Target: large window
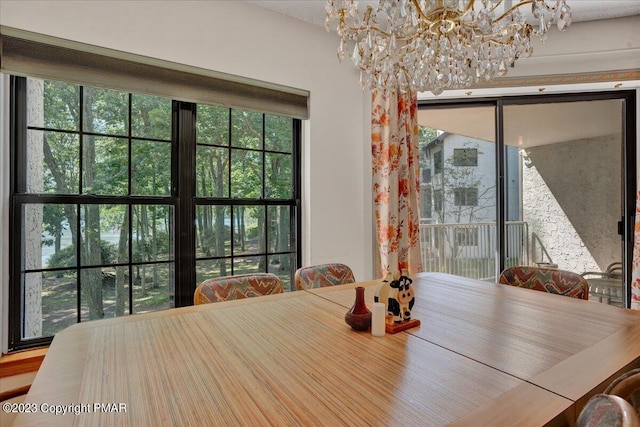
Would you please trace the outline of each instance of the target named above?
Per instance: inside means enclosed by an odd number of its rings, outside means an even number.
[[[454,148],[453,153],[453,166],[478,166],[478,148]]]
[[[211,276],[267,271],[278,275],[287,289],[291,289],[292,267],[296,266],[295,235],[291,227],[295,223],[294,174],[295,168],[293,119],[247,111],[235,110],[214,106],[198,105],[197,111],[196,186],[196,263],[197,283]]]
[[[298,263],[299,172],[298,163],[300,123],[297,119],[211,105],[185,103],[169,99],[39,79],[11,77],[12,150],[10,336],[10,349],[22,348],[47,342],[55,333],[76,322],[145,312],[190,304],[196,284],[209,277],[259,271],[274,271],[288,286]]]
[[[461,187],[453,189],[454,199],[454,206],[478,206],[478,188],[473,188]]]

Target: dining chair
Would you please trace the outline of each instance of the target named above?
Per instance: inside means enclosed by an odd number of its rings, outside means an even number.
[[[297,290],[323,287],[351,283],[355,283],[355,278],[352,271],[347,265],[339,263],[328,263],[325,264],[303,267],[297,270],[294,277],[295,286]]]
[[[604,393],[618,396],[626,400],[635,410],[640,418],[640,369],[633,369],[619,376],[606,388]]]
[[[589,287],[590,300],[596,300],[602,303],[622,307],[623,303],[623,274],[621,262],[613,262],[607,266],[604,271],[586,271],[580,274],[587,280]]]
[[[589,294],[588,282],[583,277],[576,273],[568,271],[543,267],[523,266],[515,266],[507,268],[500,274],[499,283],[542,291],[550,293],[588,300]]]
[[[197,287],[194,294],[194,304],[196,305],[238,299],[282,293],[284,292],[284,286],[280,279],[275,275],[271,273],[252,273],[237,275],[220,277],[207,279],[200,283]]]
[[[577,423],[578,427],[611,427],[615,426],[624,427],[640,427],[640,422],[636,413],[632,406],[625,400],[618,396],[605,394],[597,394],[589,400],[582,410],[578,418]]]

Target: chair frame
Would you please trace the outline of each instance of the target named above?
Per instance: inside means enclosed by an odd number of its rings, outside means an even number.
[[[219,277],[207,279],[200,283],[196,288],[194,295],[194,305],[212,303],[245,298],[275,294],[284,292],[284,287],[282,282],[275,274],[258,272],[260,273],[253,273]],[[264,284],[269,285],[266,289],[261,289]]]
[[[498,282],[503,284],[531,289],[559,295],[588,300],[589,296],[589,286],[587,280],[579,274],[574,272],[552,268],[529,266],[515,266],[504,269],[500,275]],[[560,285],[565,280],[575,281],[577,283],[567,289],[559,289]],[[544,282],[539,282],[540,276],[547,278]],[[516,273],[519,271],[526,276],[523,281],[523,277]],[[516,284],[512,279],[516,278]]]
[[[325,287],[356,282],[355,277],[350,267],[341,263],[326,263],[299,268],[296,272],[294,278],[294,282],[297,290],[301,290],[321,287]],[[341,277],[329,278],[325,276],[317,277],[311,277],[309,276],[314,275],[320,270],[331,270],[341,272]]]

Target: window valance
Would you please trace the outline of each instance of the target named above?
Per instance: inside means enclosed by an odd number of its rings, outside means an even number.
[[[108,88],[171,98],[184,101],[223,105],[231,107],[260,111],[303,119],[308,119],[308,92],[302,90],[185,65],[47,36],[6,27],[1,27],[0,32],[0,70],[6,73]]]

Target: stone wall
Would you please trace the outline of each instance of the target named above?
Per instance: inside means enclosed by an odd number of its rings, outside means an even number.
[[[621,260],[621,241],[617,231],[617,223],[621,218],[621,149],[620,134],[592,139],[586,139],[534,147],[521,152],[523,159],[522,176],[523,220],[528,222],[531,239],[530,258],[532,262],[549,262],[557,264],[559,268],[578,272],[603,270],[609,263]]]

